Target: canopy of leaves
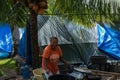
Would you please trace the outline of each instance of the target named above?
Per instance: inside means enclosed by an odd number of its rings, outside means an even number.
[[[26,23],[26,21],[28,17],[28,11],[29,13],[28,9],[23,5],[25,4],[23,4],[19,2],[18,2],[14,4],[13,0],[1,0],[0,5],[0,21],[3,23],[10,23],[11,25],[15,25],[23,27]]]
[[[51,0],[53,1],[49,0],[48,0],[49,6],[47,7],[49,7],[48,11],[49,13],[47,14],[52,15],[58,15],[63,17],[66,18],[71,21],[80,23],[81,24],[87,25],[87,26],[91,24],[92,23],[94,22],[91,22],[95,20],[98,21],[103,21],[101,22],[108,21],[106,22],[115,21],[113,20],[117,21],[120,20],[120,0]]]
[[[120,19],[120,0],[47,0],[48,2],[48,8],[45,14],[46,15],[55,15],[63,17],[64,19],[68,19],[70,21],[74,21],[72,22],[83,24],[87,26],[92,24],[94,20],[99,21],[119,21]],[[8,22],[13,25],[17,25],[22,27],[23,25],[24,27],[29,16],[29,11],[25,4],[24,3],[25,1],[29,2],[30,1],[40,1],[38,0],[16,0],[19,2],[15,3],[13,1],[15,0],[1,0],[0,5],[0,21],[5,23]]]

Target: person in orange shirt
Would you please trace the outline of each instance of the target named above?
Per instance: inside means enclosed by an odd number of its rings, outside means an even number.
[[[50,45],[46,46],[43,53],[42,60],[42,68],[44,71],[45,75],[47,79],[48,80],[48,78],[52,75],[59,74],[60,72],[59,73],[59,68],[57,64],[57,63],[59,60],[63,62],[65,65],[69,66],[71,65],[67,63],[62,57],[62,51],[60,47],[58,45],[58,41],[57,37],[51,37],[50,41]]]

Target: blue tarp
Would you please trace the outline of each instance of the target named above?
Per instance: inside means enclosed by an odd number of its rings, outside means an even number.
[[[8,57],[9,53],[10,55],[12,51],[12,37],[11,30],[9,24],[1,24],[0,22],[0,59],[3,58]]]
[[[25,29],[21,39],[20,42],[18,49],[18,54],[24,58],[25,60],[26,58],[27,63],[31,65],[32,65],[32,56],[31,51],[30,38],[30,25],[28,21],[27,26],[26,28],[28,29]],[[27,40],[27,41],[26,42],[26,40]],[[26,47],[26,45],[27,45],[27,46]]]
[[[0,51],[0,59],[7,58],[9,55],[9,53],[5,51],[1,50]]]
[[[39,35],[41,39],[37,38],[40,40],[38,40],[41,46],[43,47],[39,46],[41,47],[41,51],[42,51],[45,45],[42,45],[43,43],[46,42],[46,44],[49,40],[49,38],[50,36],[55,34],[59,36],[59,42],[60,40],[65,43],[68,41],[69,43],[69,41],[73,43],[72,46],[69,46],[76,52],[72,52],[74,53],[77,52],[75,53],[80,53],[81,56],[82,54],[82,58],[86,60],[87,60],[89,56],[97,54],[97,49],[99,48],[100,49],[104,51],[105,53],[106,51],[105,56],[107,52],[108,56],[109,55],[117,59],[120,59],[120,39],[119,41],[120,37],[120,33],[106,26],[107,25],[103,26],[103,27],[98,24],[97,25],[97,29],[99,30],[94,29],[90,31],[90,30],[82,28],[77,28],[72,31],[74,32],[70,31],[68,31],[67,32],[66,27],[68,27],[69,30],[69,26],[67,26],[61,28],[61,26],[65,26],[61,24],[58,25],[60,26],[56,26],[53,24],[58,24],[58,22],[52,23],[50,22],[54,22],[52,18],[51,20],[48,20],[45,25],[41,27],[43,28],[38,28],[40,32],[42,33],[37,35]],[[31,51],[30,38],[30,28],[29,30],[30,25],[28,23],[27,28],[28,31],[24,33],[22,38],[20,42],[18,54],[27,59],[25,60],[29,62],[28,63],[32,64],[32,59],[31,55],[32,55]],[[97,47],[96,49],[97,45],[97,39],[95,39],[97,35],[98,35],[98,48]],[[98,34],[96,33],[95,35],[95,31],[98,31]],[[27,37],[27,41],[26,42],[26,37]],[[75,28],[75,26],[71,26],[73,27]],[[43,36],[40,35],[43,34]],[[79,42],[80,44],[80,45],[78,44]],[[68,46],[65,44],[64,44],[64,45]],[[86,36],[88,37],[83,37]],[[26,46],[27,43],[27,48]],[[49,27],[48,25],[49,23]],[[67,53],[66,51],[65,53]],[[102,54],[101,52],[100,54]],[[40,24],[41,26],[41,23]],[[91,34],[92,33],[94,34]],[[26,35],[27,33],[27,36]],[[91,47],[88,47],[89,46]]]
[[[20,41],[20,42],[18,50],[18,54],[23,57],[25,58],[26,56],[25,52],[26,54],[26,31],[24,31],[23,36]]]
[[[97,25],[98,33],[98,47],[99,49],[104,51],[105,52],[109,55],[116,59],[119,59],[120,61],[120,32],[119,32],[115,30],[114,30],[106,25],[102,26],[101,27],[98,23]]]

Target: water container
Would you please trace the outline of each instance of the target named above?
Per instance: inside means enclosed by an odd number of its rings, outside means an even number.
[[[23,65],[22,67],[21,65],[21,73],[23,78],[26,79],[30,79],[30,73],[31,73],[28,66],[27,65]]]

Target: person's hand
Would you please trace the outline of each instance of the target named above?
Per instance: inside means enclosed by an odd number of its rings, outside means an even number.
[[[69,73],[73,72],[74,68],[74,66],[72,65],[70,65],[66,68],[68,69],[68,73]]]
[[[70,67],[72,65],[66,62],[65,65],[66,67]]]
[[[48,75],[50,71],[48,70],[50,69],[46,69],[46,72]]]

